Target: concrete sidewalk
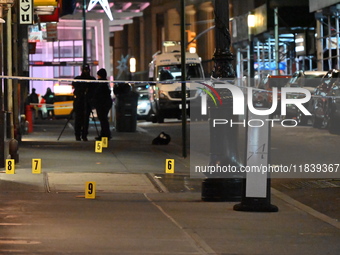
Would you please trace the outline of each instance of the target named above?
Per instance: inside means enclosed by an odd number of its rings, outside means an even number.
[[[75,142],[71,129],[67,128],[60,140],[56,142],[61,125],[42,125],[33,133],[25,136],[19,152],[20,160],[16,167],[16,174],[10,175],[0,172],[0,254],[171,254],[175,254],[284,255],[309,255],[340,254],[340,224],[284,195],[276,190],[272,190],[272,203],[279,207],[279,213],[261,213],[239,212],[232,210],[235,203],[229,202],[218,203],[201,201],[200,192],[196,191],[169,193],[166,187],[154,176],[164,172],[164,161],[168,158],[176,159],[176,173],[184,175],[189,174],[189,160],[181,158],[177,145],[171,144],[167,146],[151,146],[152,137],[141,131],[133,133],[115,133],[109,147],[101,153],[94,153],[94,142]],[[96,199],[84,199],[86,181],[93,181],[97,182]],[[31,158],[42,158],[42,174],[31,174]]]

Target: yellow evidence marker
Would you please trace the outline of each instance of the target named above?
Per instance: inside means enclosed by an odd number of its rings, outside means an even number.
[[[6,174],[15,174],[15,160],[13,159],[6,159]]]
[[[173,159],[166,159],[165,166],[165,173],[174,173],[175,167],[175,160]]]
[[[40,174],[41,172],[42,163],[41,165],[41,159],[32,159],[32,173],[35,174]]]
[[[102,137],[101,141],[102,143],[102,148],[107,148],[108,146],[108,137]]]
[[[102,153],[102,142],[100,141],[96,141],[95,144],[95,152],[98,153]]]
[[[85,189],[85,198],[88,199],[95,199],[96,193],[96,182],[86,182]]]

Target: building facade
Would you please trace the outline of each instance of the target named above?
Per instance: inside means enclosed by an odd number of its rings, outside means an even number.
[[[254,59],[255,74],[259,76],[267,74],[284,74],[289,75],[298,70],[326,70],[337,67],[338,57],[338,42],[339,26],[337,0],[322,1],[322,5],[318,0],[303,0],[299,1],[287,0],[230,0],[225,3],[229,4],[230,18],[230,31],[232,38],[232,51],[234,55],[234,64],[238,77],[249,76],[250,58]],[[155,0],[150,2],[150,6],[144,11],[144,16],[135,18],[133,24],[125,25],[124,30],[114,34],[110,41],[114,53],[112,63],[116,79],[129,79],[128,70],[125,76],[120,76],[119,64],[124,57],[134,56],[137,60],[137,71],[133,78],[146,81],[148,65],[154,53],[162,49],[162,41],[169,40],[180,41],[180,1]],[[186,20],[185,29],[196,32],[197,37],[197,52],[202,59],[206,76],[208,77],[213,67],[213,56],[215,48],[214,29],[214,1],[194,0],[186,0],[185,16]],[[251,13],[258,17],[256,27],[252,29],[252,41],[254,49],[254,55],[250,56],[249,49],[250,41],[247,17]]]

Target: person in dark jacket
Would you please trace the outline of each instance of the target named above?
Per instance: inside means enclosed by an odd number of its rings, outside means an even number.
[[[34,88],[32,88],[32,91],[27,98],[26,103],[28,105],[30,105],[31,109],[34,109],[34,116],[36,120],[38,118],[38,114],[39,106],[38,107],[39,99],[38,94],[36,94],[36,89]]]
[[[31,95],[30,93],[27,99],[27,104],[38,104],[39,102],[38,94],[36,94],[36,90],[37,89],[33,88],[32,89]]]
[[[96,87],[94,91],[94,95],[92,101],[97,113],[98,118],[100,122],[101,127],[100,136],[95,138],[97,140],[101,140],[102,137],[106,137],[111,140],[111,135],[110,126],[108,118],[108,114],[112,106],[111,89],[110,91],[109,83],[96,83]],[[102,68],[97,72],[97,76],[98,80],[107,80],[107,74],[106,70]]]
[[[54,94],[51,89],[51,88],[48,87],[44,96],[43,95],[43,99],[45,99],[46,106],[47,110],[47,116],[50,118],[54,118]]]
[[[84,141],[88,141],[87,135],[88,135],[89,120],[92,107],[91,104],[92,95],[93,95],[96,84],[92,82],[71,82],[74,89],[74,99],[73,108],[75,119],[74,123],[75,137],[77,141],[81,141],[81,139]],[[90,74],[90,69],[88,63],[82,67],[82,71],[81,75],[74,78],[74,79],[91,80],[97,80],[92,76]]]

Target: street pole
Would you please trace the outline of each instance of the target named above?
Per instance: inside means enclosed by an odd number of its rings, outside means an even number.
[[[186,38],[185,23],[186,25],[185,18],[185,0],[181,0],[181,67],[182,79],[181,77],[182,82],[181,86],[182,98],[182,147],[182,155],[185,159],[187,157],[186,142],[186,135],[187,137],[186,131],[187,127],[186,123],[187,115],[186,110],[187,112],[186,105]]]
[[[2,83],[0,86],[0,166],[1,168],[5,167],[5,161],[7,158],[7,154],[5,153],[6,149],[5,146],[5,142],[6,134],[5,136],[6,125],[6,121],[4,107],[4,100],[3,96],[5,91],[3,88]],[[4,57],[3,59],[4,54],[4,50],[3,43],[0,44],[0,72],[3,73],[4,71],[3,62],[4,64]],[[4,40],[3,31],[4,27],[2,23],[0,23],[0,39],[1,43]]]
[[[231,78],[235,78],[235,72],[232,65],[233,55],[230,51],[231,41],[229,30],[229,1],[223,0],[215,0],[215,6],[214,10],[215,14],[215,42],[216,46],[214,54],[214,59],[215,63],[214,68],[212,72],[212,77],[219,79]]]
[[[82,18],[82,22],[83,28],[82,26],[83,32],[82,30],[83,34],[83,68],[87,63],[87,46],[86,29],[86,0],[83,0]]]
[[[255,75],[254,64],[254,33],[253,29],[255,26],[255,21],[254,14],[250,13],[248,15],[248,34],[249,48],[248,46],[249,51],[248,58],[249,58],[248,63],[248,86],[250,87],[254,87],[255,85],[254,79]]]
[[[209,110],[210,142],[210,154],[209,165],[214,166],[218,165],[223,166],[233,166],[240,167],[241,163],[238,153],[238,129],[234,126],[227,126],[222,129],[213,129],[213,119],[217,119],[224,118],[238,121],[232,113],[232,93],[228,90],[218,90],[223,102],[221,106],[217,107],[210,105]],[[214,13],[215,11],[215,40],[216,46],[213,58],[215,63],[211,77],[215,79],[214,84],[223,83],[227,82],[226,79],[235,79],[235,72],[232,65],[233,55],[230,51],[231,41],[231,37],[229,31],[229,2],[225,0],[215,0]],[[212,178],[206,178],[202,183],[202,201],[240,201],[242,192],[242,179],[233,176],[217,175]]]
[[[280,62],[279,53],[279,25],[278,20],[279,18],[278,13],[278,9],[277,6],[274,10],[274,23],[275,29],[274,27],[275,39],[275,69],[276,75],[280,75],[279,62]]]
[[[7,50],[6,48],[7,54],[7,74],[8,76],[12,76],[13,67],[12,56],[13,51],[12,44],[12,10],[13,9],[9,8],[7,14],[6,24],[7,26]],[[8,113],[7,118],[8,116],[7,123],[8,127],[7,134],[7,138],[13,138],[14,136],[14,132],[13,111],[13,81],[10,79],[8,79],[7,84],[7,109]]]

